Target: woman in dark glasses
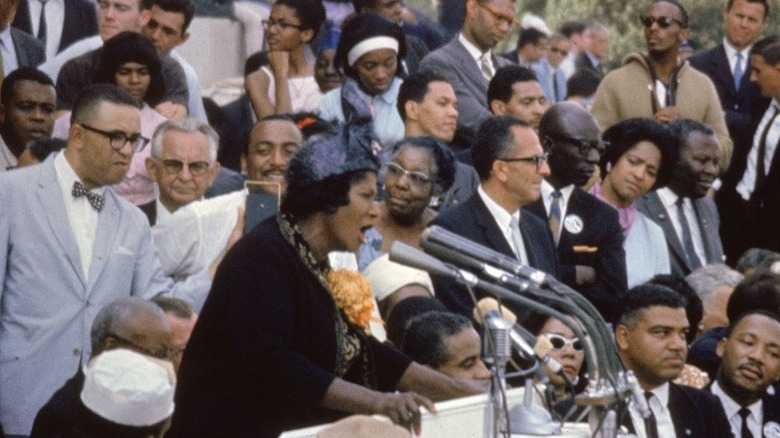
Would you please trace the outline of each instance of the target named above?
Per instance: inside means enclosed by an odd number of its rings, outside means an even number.
[[[533,313],[523,322],[523,326],[532,333],[550,342],[551,346],[549,356],[561,364],[565,378],[549,369],[546,365],[542,365],[549,380],[546,390],[546,400],[548,409],[565,421],[578,421],[583,415],[584,407],[574,405],[573,400],[574,395],[584,389],[587,384],[585,376],[584,359],[584,342],[575,336],[572,330],[560,320],[543,314]],[[561,312],[565,312],[565,310],[553,304],[544,303]]]

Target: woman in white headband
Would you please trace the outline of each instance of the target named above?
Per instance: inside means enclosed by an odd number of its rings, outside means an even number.
[[[335,59],[336,67],[342,69],[347,81],[354,81],[357,85],[358,93],[368,106],[373,116],[375,132],[381,145],[388,147],[404,137],[404,126],[396,107],[396,102],[404,71],[402,61],[406,52],[406,45],[403,31],[398,25],[375,13],[365,13],[357,16],[344,27],[336,53]],[[346,119],[342,108],[342,90],[345,86],[327,92],[319,106],[320,115],[323,119],[344,123]]]
[[[255,115],[259,119],[276,114],[316,111],[322,96],[314,77],[314,66],[306,57],[304,51],[306,45],[315,38],[325,20],[325,11],[320,0],[278,0],[272,8],[268,19],[264,20],[266,40],[270,49],[268,53],[269,64],[248,76],[245,83],[245,88],[251,102]]]

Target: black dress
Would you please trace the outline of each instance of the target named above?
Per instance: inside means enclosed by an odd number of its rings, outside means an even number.
[[[280,215],[264,221],[237,243],[224,259],[218,271],[211,291],[188,344],[179,373],[172,426],[166,437],[241,436],[263,437],[277,436],[284,431],[333,421],[348,414],[321,408],[320,403],[333,379],[337,377],[380,391],[392,391],[412,360],[368,335],[360,328],[350,324],[331,298],[322,270],[315,263],[309,249],[292,222]]]

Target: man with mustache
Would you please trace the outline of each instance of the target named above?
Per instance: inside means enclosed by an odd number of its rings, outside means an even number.
[[[647,53],[634,52],[624,58],[622,67],[612,71],[604,77],[597,91],[592,111],[602,129],[606,130],[620,121],[634,117],[653,118],[665,125],[678,118],[689,118],[703,122],[715,131],[722,149],[721,164],[724,169],[728,166],[732,150],[732,142],[726,125],[725,118],[716,89],[709,77],[679,59],[680,46],[690,35],[688,24],[688,14],[683,6],[675,0],[654,0],[644,15],[635,18],[643,24]]]
[[[672,178],[667,186],[647,194],[637,201],[638,210],[654,221],[663,229],[668,247],[672,274],[683,278],[701,266],[715,263],[722,263],[724,259],[723,250],[719,233],[719,215],[714,201],[706,196],[719,172],[720,152],[718,141],[712,129],[700,122],[688,119],[680,119],[669,124],[669,128],[677,140],[678,159]]]
[[[654,437],[732,437],[724,410],[717,398],[706,391],[670,383],[682,372],[687,353],[686,333],[690,330],[686,312],[687,298],[667,287],[651,284],[645,284],[629,290],[618,304],[615,322],[615,339],[620,357],[626,367],[635,374],[652,413],[650,419],[644,419],[636,408],[636,402],[629,403],[628,414],[618,420],[620,425],[642,438],[649,436],[648,427],[656,429]]]
[[[539,124],[539,136],[545,150],[550,153],[550,173],[541,184],[541,198],[527,206],[526,210],[542,219],[548,224],[561,266],[561,280],[585,296],[609,322],[614,316],[614,307],[627,289],[626,258],[622,245],[623,237],[617,211],[580,188],[589,181],[595,170],[604,149],[598,125],[592,115],[580,105],[568,102],[554,104],[542,117]]]
[[[721,401],[735,437],[752,437],[771,436],[770,430],[776,431],[780,429],[780,398],[777,394],[770,396],[766,390],[780,379],[780,318],[777,314],[763,310],[759,310],[744,314],[730,325],[727,336],[719,342],[716,352],[722,361],[717,374],[717,379],[709,388]]]
[[[56,104],[56,95],[53,83],[49,77],[32,67],[21,67],[8,75],[3,82],[0,101],[0,173],[12,168],[18,165],[18,161],[29,142],[38,138],[49,138],[52,133],[54,124]]]

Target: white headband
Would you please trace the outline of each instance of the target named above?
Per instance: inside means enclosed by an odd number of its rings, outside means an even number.
[[[352,67],[359,58],[370,51],[380,49],[391,49],[397,54],[399,50],[399,42],[394,38],[386,36],[376,36],[362,41],[353,47],[349,52],[347,57],[349,66]]]

